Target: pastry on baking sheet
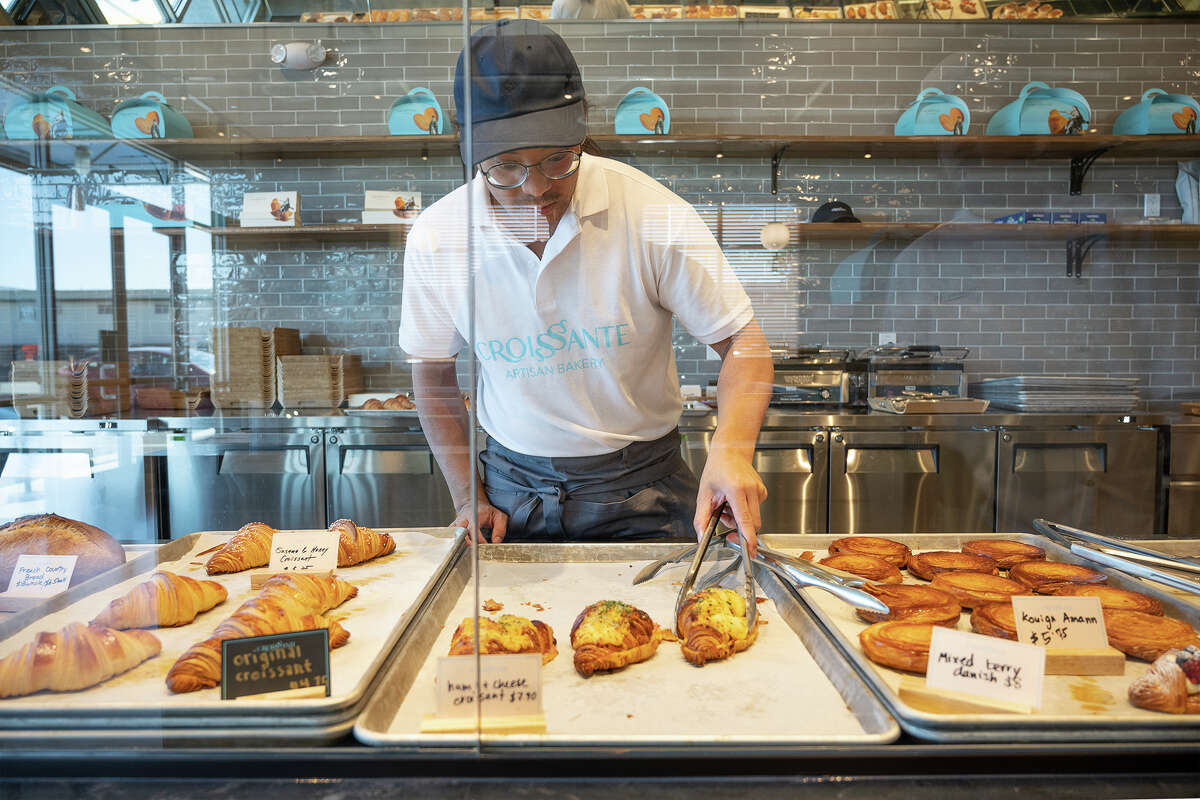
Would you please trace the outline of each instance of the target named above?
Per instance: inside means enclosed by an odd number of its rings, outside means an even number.
[[[931,585],[951,595],[965,608],[973,608],[977,606],[1007,601],[1011,596],[1031,594],[1030,590],[1022,584],[999,576],[975,572],[944,572],[934,576]]]
[[[0,590],[8,588],[19,555],[78,555],[70,583],[73,586],[125,562],[125,551],[112,535],[94,526],[54,514],[37,514],[22,517],[0,526]]]
[[[988,557],[953,551],[930,551],[911,555],[908,564],[909,573],[926,580],[932,580],[934,575],[945,572],[960,571],[976,572],[994,575],[998,575],[999,570],[995,561]]]
[[[1009,578],[1045,594],[1042,588],[1054,584],[1076,583],[1081,584],[1099,584],[1107,582],[1107,575],[1080,565],[1062,562],[1036,561],[1026,561],[1013,566],[1009,572]]]
[[[961,613],[961,606],[952,596],[929,585],[903,584],[867,584],[860,588],[888,605],[890,611],[886,613],[860,608],[855,610],[860,618],[871,623],[902,619],[915,622],[924,622],[952,627],[956,625]]]
[[[1043,560],[1047,557],[1044,549],[1017,541],[993,539],[981,539],[962,544],[962,552],[974,555],[986,556],[993,559],[1001,569],[1008,569],[1018,563],[1034,560]]]
[[[884,666],[924,674],[927,669],[931,639],[934,625],[906,620],[878,622],[860,632],[859,637],[864,653],[873,661]]]
[[[1200,648],[1189,646],[1181,650],[1171,650],[1159,656],[1147,672],[1130,684],[1128,691],[1128,697],[1132,705],[1150,710],[1181,714],[1185,713],[1192,714],[1200,713]]]
[[[1170,649],[1182,649],[1190,645],[1200,645],[1200,635],[1187,623],[1176,619],[1134,611],[1115,609],[1105,609],[1103,613],[1109,644],[1127,655],[1147,661],[1153,661]]]
[[[211,609],[227,599],[227,590],[219,582],[206,580],[201,581],[164,571],[155,571],[146,582],[137,585],[124,595],[111,601],[89,624],[120,630],[155,627],[174,627],[191,623],[198,614]]]
[[[970,619],[973,630],[980,634],[1017,641],[1017,634],[1015,615],[1010,599],[1009,601],[977,606],[972,612]]]
[[[481,653],[485,655],[527,653],[541,653],[543,664],[549,663],[557,654],[556,641],[552,629],[543,622],[514,615],[503,615],[496,619],[480,617],[480,629]],[[467,616],[453,633],[449,655],[469,655],[474,653],[474,619]]]
[[[21,696],[47,689],[51,691],[73,691],[90,687],[129,670],[160,652],[162,644],[153,634],[139,629],[124,631],[74,622],[55,632],[39,632],[32,641],[0,660],[0,698]]]
[[[752,629],[748,627],[746,598],[741,594],[728,588],[714,587],[693,594],[686,599],[678,614],[677,629],[682,637],[681,648],[686,659],[698,667],[709,661],[724,659],[749,647],[756,639],[758,632],[758,621]]]
[[[898,568],[904,568],[910,555],[910,549],[905,545],[899,542],[881,537],[861,536],[851,536],[838,539],[830,543],[829,548],[830,555],[836,555],[850,553],[858,553],[877,557],[889,562]]]
[[[574,654],[574,667],[584,677],[589,677],[598,670],[612,670],[649,659],[654,654],[660,642],[670,634],[655,624],[646,612],[620,601],[600,601],[587,606],[576,619],[570,633],[570,639]]]
[[[1099,598],[1102,609],[1117,609],[1138,611],[1158,616],[1163,616],[1163,605],[1156,599],[1144,594],[1101,584],[1053,584],[1038,593],[1060,596],[1087,596]]]
[[[899,569],[894,565],[879,557],[858,553],[844,553],[836,555],[832,555],[819,561],[819,564],[846,572],[878,582],[900,584],[903,579]]]

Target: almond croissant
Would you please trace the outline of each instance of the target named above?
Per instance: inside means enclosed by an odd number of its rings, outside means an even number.
[[[744,596],[730,589],[715,587],[695,593],[687,598],[678,615],[678,630],[683,640],[681,645],[684,656],[693,665],[702,666],[708,661],[723,659],[748,648],[756,639],[758,632],[757,619],[754,628],[748,630],[746,601]]]
[[[93,619],[91,624],[122,630],[135,628],[172,627],[188,624],[200,613],[208,610],[225,601],[228,592],[221,584],[214,581],[201,581],[163,571],[156,571],[149,580],[139,584],[123,596],[115,599]]]
[[[0,698],[21,696],[47,689],[54,691],[74,691],[92,686],[130,669],[159,653],[162,647],[157,637],[147,631],[137,630],[125,632],[74,622],[56,632],[41,632],[21,649],[0,660]]]
[[[341,647],[349,640],[349,634],[336,620],[323,616],[325,612],[357,594],[357,588],[338,578],[289,574],[270,577],[258,595],[248,600],[217,627],[209,638],[192,646],[173,664],[166,677],[167,686],[173,692],[180,693],[215,687],[220,681],[222,640],[328,628],[331,648]]]
[[[339,519],[329,526],[328,530],[339,532],[339,547],[337,563],[339,567],[351,566],[377,557],[389,554],[395,550],[395,540],[388,534],[381,534],[372,529],[357,525],[349,519]]]
[[[206,565],[207,574],[212,575],[242,571],[250,568],[268,565],[270,558],[272,538],[277,529],[260,522],[252,522],[245,525],[219,550],[210,558]]]

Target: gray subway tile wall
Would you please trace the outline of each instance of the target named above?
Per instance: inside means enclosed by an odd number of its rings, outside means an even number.
[[[1200,397],[1200,253],[1195,245],[1095,245],[1078,279],[1065,276],[1065,244],[1055,241],[860,238],[796,243],[774,254],[755,247],[758,226],[775,217],[802,222],[827,198],[846,200],[864,221],[935,222],[984,220],[1021,210],[1102,211],[1114,222],[1139,222],[1145,193],[1160,194],[1163,216],[1177,219],[1176,164],[1170,159],[1099,160],[1078,196],[1069,196],[1067,161],[815,159],[796,152],[782,162],[778,196],[771,196],[770,159],[653,157],[628,159],[703,210],[751,208],[752,223],[723,241],[774,341],[866,347],[890,331],[902,341],[968,346],[971,376],[1099,372],[1140,377],[1152,402]],[[556,24],[581,63],[593,132],[610,131],[617,102],[632,86],[647,85],[669,100],[673,133],[890,136],[896,119],[922,88],[932,86],[964,98],[971,110],[971,133],[982,133],[988,118],[1033,79],[1078,90],[1091,102],[1096,130],[1108,133],[1118,113],[1151,88],[1200,94],[1199,24],[1069,23],[625,21]],[[106,113],[123,100],[154,88],[191,119],[198,137],[347,136],[384,134],[390,102],[415,86],[427,86],[451,111],[451,78],[460,43],[459,23],[173,27],[140,29],[4,29],[0,34],[0,75],[20,88],[69,85],[84,104]],[[392,241],[218,241],[211,293],[190,290],[187,336],[203,343],[213,322],[297,326],[309,351],[348,350],[362,355],[370,388],[404,389],[410,376],[395,342],[402,282],[402,242],[399,229]],[[215,214],[236,219],[243,191],[300,190],[304,224],[359,221],[363,189],[419,190],[428,204],[462,182],[462,166],[455,157],[399,155],[387,158],[268,159],[195,166],[211,186]],[[313,73],[285,74],[266,59],[271,42],[318,40],[334,53]],[[704,384],[715,378],[718,363],[681,330],[675,336],[678,369],[686,382]],[[125,182],[158,180],[129,172]]]

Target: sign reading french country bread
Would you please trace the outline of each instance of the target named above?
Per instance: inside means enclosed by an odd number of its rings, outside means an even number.
[[[1041,706],[1046,650],[1031,645],[935,626],[931,639],[926,684],[931,689],[940,689],[988,698],[1017,706],[1036,709]]]
[[[285,692],[295,692],[297,697],[330,696],[329,629],[305,631],[226,640],[222,641],[221,684],[221,696],[223,700]]]
[[[39,555],[21,554],[18,558],[10,579],[6,594],[11,597],[40,598],[52,597],[64,591],[69,587],[78,557],[77,555]]]

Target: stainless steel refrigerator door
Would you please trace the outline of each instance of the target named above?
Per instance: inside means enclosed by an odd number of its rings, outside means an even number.
[[[1157,469],[1157,431],[1136,429],[1122,430],[1106,429],[1047,431],[1002,430],[999,434],[998,469],[997,530],[1007,531],[1032,531],[1032,519],[1043,518],[1117,537],[1148,537],[1154,534]]]
[[[455,519],[455,511],[446,481],[423,434],[417,432],[403,433],[340,430],[326,432],[326,479],[328,516],[330,520],[349,517],[374,527],[415,527],[448,525]]]
[[[187,431],[187,440],[173,442],[167,449],[167,477],[171,538],[208,530],[236,530],[250,521],[260,521],[280,529],[325,529],[324,454],[322,431],[314,429],[272,432],[247,431],[219,433],[199,429]]]
[[[995,432],[974,430],[941,431],[835,431],[830,448],[830,490],[829,533],[881,533],[986,532],[994,531],[995,487]]]
[[[50,512],[96,525],[122,542],[154,542],[158,536],[158,482],[154,459],[147,459],[144,450],[144,432],[97,431],[93,433],[54,433],[0,437],[0,503],[4,521],[25,515]]]
[[[797,430],[793,431],[769,430],[760,433],[753,463],[766,487],[768,495],[761,508],[762,533],[824,533],[827,529],[827,513],[829,464],[828,433],[821,431]],[[712,430],[687,430],[683,432],[682,450],[685,460],[697,476],[702,473],[711,444]]]
[[[1200,425],[1171,425],[1171,480],[1167,490],[1167,536],[1200,537]]]

